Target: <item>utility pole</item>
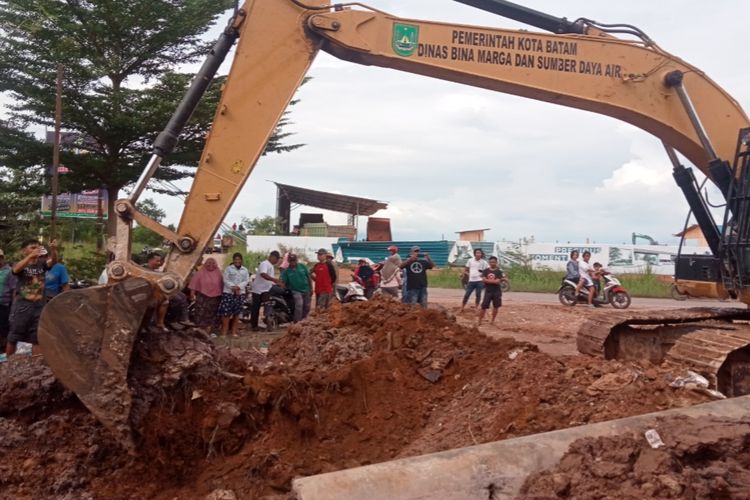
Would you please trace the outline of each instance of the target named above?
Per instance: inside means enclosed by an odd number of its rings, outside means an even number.
[[[50,224],[50,240],[56,239],[57,205],[57,199],[59,188],[59,163],[61,135],[62,101],[63,71],[63,65],[58,63],[57,72],[56,93],[55,116],[55,124],[53,148],[52,183],[51,217]]]
[[[97,197],[97,224],[96,222],[97,231],[96,250],[97,254],[101,254],[103,250],[103,192],[105,188],[104,186],[100,186]]]

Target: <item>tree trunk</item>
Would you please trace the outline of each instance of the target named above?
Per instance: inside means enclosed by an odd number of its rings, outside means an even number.
[[[118,196],[119,192],[119,187],[109,187],[108,185],[107,190],[108,198],[107,205],[107,209],[108,217],[106,226],[107,228],[107,237],[115,236],[116,232],[116,215],[114,211],[114,206]]]

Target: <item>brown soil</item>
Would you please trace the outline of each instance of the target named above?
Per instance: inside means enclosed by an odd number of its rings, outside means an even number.
[[[144,335],[135,345],[130,384],[135,394],[133,415],[140,443],[138,456],[129,456],[71,394],[58,385],[41,359],[18,358],[0,367],[0,490],[0,498],[204,498],[213,491],[232,490],[240,499],[289,494],[291,478],[376,462],[692,404],[707,400],[703,395],[670,388],[664,370],[578,356],[552,356],[538,351],[535,345],[506,338],[491,339],[440,310],[423,310],[384,299],[344,306],[291,327],[287,335],[273,343],[266,358],[256,350],[218,349],[197,332],[176,332],[168,336]]]
[[[661,420],[655,428],[665,445],[653,450],[642,433],[614,437],[590,438],[575,441],[554,469],[529,476],[522,489],[520,499],[559,498],[596,499],[614,498],[627,499],[660,498],[686,499],[750,498],[750,423],[708,417],[697,419],[674,417]]]

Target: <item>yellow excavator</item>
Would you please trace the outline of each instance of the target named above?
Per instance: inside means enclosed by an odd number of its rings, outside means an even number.
[[[116,201],[117,234],[107,285],[58,295],[45,307],[38,334],[45,358],[56,376],[81,399],[91,412],[129,447],[135,445],[130,425],[131,395],[127,382],[131,351],[147,308],[181,289],[253,169],[269,137],[320,50],[358,64],[386,67],[603,114],[626,121],[662,139],[676,179],[714,255],[680,257],[675,268],[681,289],[696,297],[735,298],[750,304],[750,174],[747,168],[750,122],[738,103],[700,70],[666,52],[637,27],[624,24],[604,24],[583,18],[571,22],[501,0],[456,0],[536,27],[548,33],[508,30],[399,18],[357,2],[330,5],[328,0],[248,0],[232,17],[164,131],[156,139],[153,155],[128,198]],[[728,395],[750,394],[749,330],[745,309],[678,309],[666,312],[593,314],[577,337],[581,352],[616,358],[636,357],[688,365],[710,377],[712,384]],[[171,231],[137,210],[135,204],[165,156],[173,150],[183,127],[235,42],[236,52],[178,229]],[[133,221],[158,233],[172,244],[162,273],[140,267],[130,260]],[[726,199],[726,214],[721,225],[713,219],[690,168],[681,165],[677,151],[716,183]]]

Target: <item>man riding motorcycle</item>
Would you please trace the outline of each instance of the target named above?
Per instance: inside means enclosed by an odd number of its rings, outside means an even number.
[[[589,262],[591,255],[590,251],[584,251],[582,255],[582,261],[578,262],[578,266],[580,277],[576,290],[576,297],[581,290],[585,286],[588,291],[588,305],[591,307],[600,307],[600,305],[594,302],[595,285],[594,284],[594,271],[593,267]]]

